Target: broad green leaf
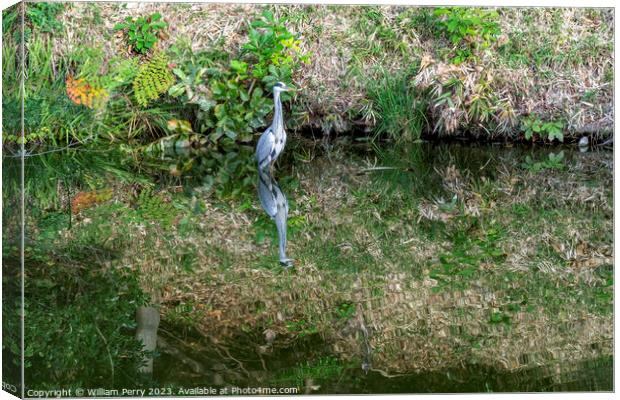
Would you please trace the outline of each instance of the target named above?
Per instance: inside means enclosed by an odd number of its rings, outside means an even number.
[[[172,86],[171,86],[169,90],[168,89],[168,94],[173,97],[177,97],[181,95],[184,91],[184,85],[182,84],[177,84]]]
[[[172,71],[176,76],[183,80],[187,79],[187,77],[184,72],[180,69],[178,68],[174,68]]]

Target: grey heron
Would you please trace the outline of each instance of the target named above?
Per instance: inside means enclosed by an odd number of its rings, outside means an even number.
[[[281,92],[290,90],[284,83],[278,82],[273,86],[274,108],[274,116],[273,121],[270,127],[266,129],[259,139],[256,149],[256,158],[258,165],[259,180],[258,184],[259,188],[259,197],[262,207],[270,217],[275,222],[278,234],[279,242],[279,258],[282,265],[288,267],[292,266],[292,260],[286,257],[286,239],[288,208],[288,201],[270,172],[276,160],[283,150],[286,143],[286,131],[285,133],[282,111],[282,105],[280,97]]]
[[[274,117],[271,126],[266,129],[259,139],[256,149],[256,157],[258,164],[259,171],[267,169],[271,167],[282,151],[286,142],[286,133],[284,127],[282,112],[282,105],[280,97],[281,92],[290,90],[284,83],[278,82],[273,86],[274,109]]]

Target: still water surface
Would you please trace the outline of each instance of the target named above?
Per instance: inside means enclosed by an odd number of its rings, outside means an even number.
[[[557,391],[612,391],[612,376],[613,358],[609,356],[587,361],[567,369],[570,373],[553,372],[541,367],[513,372],[498,371],[479,365],[464,365],[460,368],[447,370],[387,377],[377,372],[364,373],[358,365],[333,362],[332,356],[323,350],[324,345],[318,335],[312,335],[307,340],[297,341],[264,357],[261,363],[245,363],[246,373],[233,382],[239,386],[284,386],[295,382],[308,392],[328,394],[347,393],[418,393]],[[424,143],[414,145],[403,151],[383,151],[377,154],[362,147],[352,152],[342,162],[359,162],[363,159],[376,159],[375,165],[388,168],[373,170],[375,184],[407,187],[428,198],[446,197],[440,173],[449,164],[477,179],[496,180],[504,166],[527,165],[534,169],[536,163],[572,163],[581,159],[599,159],[612,168],[609,153],[601,150],[580,153],[574,148],[554,148],[447,143],[437,144]],[[102,173],[110,173],[122,180],[134,180],[130,163],[124,162],[124,156],[113,151],[107,152],[72,151],[61,153],[52,153],[26,159],[26,185],[32,188],[39,187],[38,193],[46,192],[40,187],[47,187],[51,193],[60,180],[66,188],[78,181],[91,180],[94,184]],[[217,386],[225,385],[218,377],[231,361],[209,350],[208,341],[190,331],[184,331],[185,339],[203,350],[192,355],[192,362],[183,363],[178,349],[168,340],[168,348],[161,349],[155,361],[154,379],[157,384],[188,387],[207,384]],[[164,184],[177,183],[189,191],[206,184],[213,186],[213,181],[205,182],[205,178],[214,168],[215,163],[199,151],[170,151],[143,161],[142,168]],[[17,159],[4,158],[4,187],[15,180],[18,170]],[[236,343],[227,343],[228,348],[251,349],[255,346],[250,337],[241,335]],[[191,169],[180,177],[172,177],[167,173],[175,164],[180,168],[191,164]],[[57,197],[39,198],[39,209],[50,207],[61,200]],[[326,360],[322,371],[312,372],[308,360]],[[296,161],[289,150],[283,173]],[[181,328],[166,323],[165,318],[161,327],[165,330],[174,331]],[[11,207],[3,210],[5,220],[11,220]],[[251,155],[251,148],[240,150],[240,157]],[[238,161],[232,158],[222,162],[233,164]],[[35,200],[30,198],[26,203],[34,206]],[[318,154],[317,163],[324,156]],[[5,238],[5,245],[11,242]]]

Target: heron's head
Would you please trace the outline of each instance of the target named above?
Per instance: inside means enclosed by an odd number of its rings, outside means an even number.
[[[289,91],[291,90],[285,83],[281,82],[277,82],[273,87],[274,94],[275,92],[279,93],[285,91]]]

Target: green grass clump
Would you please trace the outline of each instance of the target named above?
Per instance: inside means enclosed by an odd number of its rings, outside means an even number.
[[[426,124],[425,113],[425,103],[411,84],[407,74],[390,74],[384,71],[381,79],[375,82],[369,82],[367,88],[369,99],[373,112],[376,116],[377,122],[374,128],[374,140],[383,139],[389,139],[397,142],[414,140],[419,139]]]
[[[443,35],[454,47],[454,53],[451,61],[457,65],[465,61],[479,58],[480,52],[488,48],[495,42],[501,33],[500,26],[498,22],[498,13],[493,10],[487,10],[471,7],[453,7],[443,8],[436,9],[433,13],[438,34]]]

